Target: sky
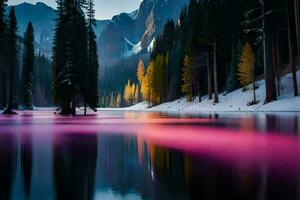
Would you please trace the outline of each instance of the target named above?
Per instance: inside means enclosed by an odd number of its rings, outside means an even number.
[[[119,14],[123,12],[130,12],[136,10],[139,6],[142,0],[95,0],[96,16],[97,19],[109,19],[113,16],[117,14]],[[9,4],[12,5],[20,4],[21,3],[26,2],[30,3],[43,2],[50,6],[54,8],[56,7],[55,0],[8,0]]]

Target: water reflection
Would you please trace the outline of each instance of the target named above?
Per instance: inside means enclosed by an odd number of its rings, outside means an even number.
[[[17,148],[16,142],[15,135],[10,133],[1,133],[0,136],[0,188],[0,199],[6,200],[11,198],[11,194],[13,182],[16,172],[16,146]]]
[[[171,115],[155,113],[141,113],[107,112],[85,118],[79,117],[61,117],[50,115],[44,111],[37,114],[26,114],[9,118],[0,116],[0,200],[17,199],[47,200],[52,199],[78,199],[89,200],[93,199],[132,200],[148,199],[152,200],[219,199],[253,199],[266,200],[280,199],[295,200],[300,199],[300,159],[299,118],[298,114],[249,114],[241,115],[215,114],[198,116],[192,115]]]
[[[54,171],[55,181],[56,199],[61,200],[69,199],[76,200],[89,200],[93,199],[94,193],[94,186],[95,172],[97,152],[97,135],[91,135],[69,134],[67,135],[56,135],[54,142],[54,164],[53,169]]]
[[[25,195],[26,199],[28,199],[30,194],[31,185],[32,175],[32,134],[30,133],[23,133],[21,136],[21,167],[23,174],[24,185]]]

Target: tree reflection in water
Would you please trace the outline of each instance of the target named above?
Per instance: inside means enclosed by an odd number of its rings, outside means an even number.
[[[0,136],[0,199],[6,200],[10,199],[12,195],[11,194],[13,182],[16,174],[16,165],[17,149],[16,138],[15,134],[7,133],[1,133]]]
[[[92,199],[133,200],[147,199],[152,200],[185,200],[212,199],[271,200],[275,199],[296,200],[300,199],[300,164],[299,119],[298,115],[250,114],[245,116],[222,114],[203,116],[171,116],[145,113],[123,116],[124,113],[111,115],[97,115],[84,118],[58,117],[52,117],[42,114],[36,114],[17,117],[13,119],[0,116],[0,184],[0,200],[17,199],[39,200],[50,199],[78,199],[88,200]]]
[[[89,200],[93,199],[94,193],[94,186],[95,172],[97,152],[97,135],[91,135],[69,134],[63,135],[56,135],[54,141],[54,162],[53,171],[54,169],[55,182],[56,198],[59,200],[64,200],[68,199],[77,200]]]

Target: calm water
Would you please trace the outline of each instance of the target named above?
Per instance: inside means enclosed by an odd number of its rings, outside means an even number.
[[[110,111],[102,111],[96,115],[85,117],[62,117],[52,114],[53,112],[44,110],[34,112],[22,112],[17,116],[0,116],[0,200],[12,199],[17,200],[27,199],[38,200],[77,200],[101,199],[106,200],[131,200],[148,199],[153,200],[210,199],[246,199],[253,200],[276,199],[293,200],[300,199],[300,113],[260,114],[248,113],[238,114],[234,113],[194,115],[185,115],[157,113]]]

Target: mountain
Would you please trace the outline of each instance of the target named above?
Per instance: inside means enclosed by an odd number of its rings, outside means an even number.
[[[113,17],[110,22],[103,31],[98,40],[98,48],[100,60],[100,66],[106,67],[118,62],[124,58],[128,57],[141,51],[147,51],[148,46],[150,45],[154,37],[160,33],[168,19],[176,20],[178,17],[183,7],[187,4],[189,0],[143,0],[138,10],[131,13],[122,13]]]
[[[15,6],[17,20],[18,22],[19,33],[22,37],[26,30],[27,24],[31,21],[34,27],[35,35],[35,40],[39,45],[39,50],[45,55],[50,56],[54,32],[52,31],[54,30],[56,14],[54,9],[41,2],[35,4],[23,3]],[[95,31],[98,36],[100,35],[110,21],[111,20],[96,20],[96,26]],[[7,13],[9,9],[10,11],[11,6],[7,7]]]

